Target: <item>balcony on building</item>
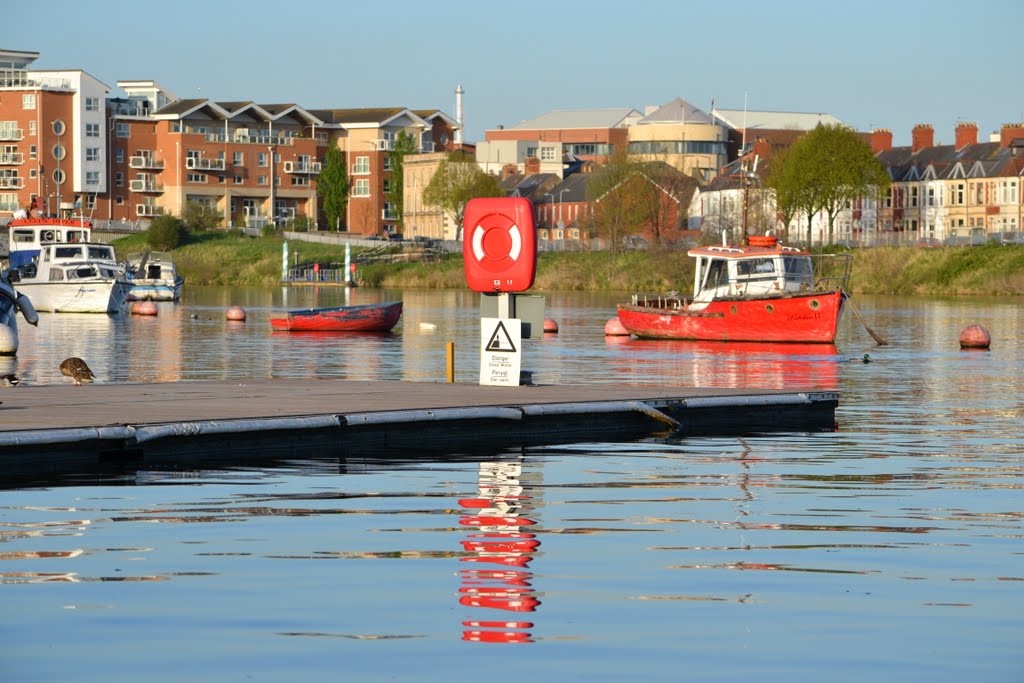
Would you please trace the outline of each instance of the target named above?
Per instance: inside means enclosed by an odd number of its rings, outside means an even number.
[[[294,174],[308,174],[312,175],[319,174],[322,166],[322,162],[308,162],[284,161],[284,172]]]
[[[19,128],[14,128],[0,127],[0,141],[20,141],[24,139],[24,130]]]
[[[17,152],[9,152],[7,153],[0,153],[0,165],[22,165],[24,162],[24,154]]]
[[[132,179],[130,182],[130,189],[132,192],[147,193],[161,193],[165,190],[163,184],[156,182],[156,180],[150,177],[151,178]]]
[[[163,208],[152,204],[136,204],[136,215],[142,217],[151,217],[158,216],[163,214]]]
[[[153,152],[149,150],[141,150],[135,155],[130,156],[129,161],[129,166],[134,169],[164,169],[164,160],[156,159]]]
[[[199,157],[186,157],[186,168],[189,170],[212,171],[222,171],[226,170],[226,163],[224,159],[210,159]]]
[[[24,178],[17,176],[4,176],[0,178],[0,189],[23,189],[25,180]]]

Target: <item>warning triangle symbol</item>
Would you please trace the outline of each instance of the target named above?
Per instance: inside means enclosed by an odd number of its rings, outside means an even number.
[[[502,321],[499,321],[495,330],[485,347],[485,351],[516,353],[516,348],[511,338]]]

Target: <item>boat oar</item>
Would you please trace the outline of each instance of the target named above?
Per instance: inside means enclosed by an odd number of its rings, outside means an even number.
[[[859,311],[853,303],[850,296],[844,292],[846,295],[846,303],[851,309],[855,315],[862,324],[866,330],[872,337],[878,345],[882,346],[887,345],[887,341],[873,330],[867,323]]]

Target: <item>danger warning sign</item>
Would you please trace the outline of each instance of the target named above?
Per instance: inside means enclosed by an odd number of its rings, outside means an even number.
[[[520,381],[521,355],[521,323],[520,319],[481,318],[481,350],[480,385],[499,385],[518,386]]]

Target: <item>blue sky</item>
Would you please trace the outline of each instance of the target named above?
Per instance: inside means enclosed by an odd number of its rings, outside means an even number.
[[[308,108],[390,107],[439,108],[455,117],[455,85],[464,86],[465,140],[482,140],[486,129],[509,126],[551,110],[659,105],[681,96],[707,112],[714,97],[717,107],[752,110],[826,112],[859,130],[891,128],[897,144],[909,144],[913,124],[932,123],[937,142],[949,144],[957,121],[978,122],[982,139],[1005,123],[1024,121],[1019,31],[1024,24],[1024,3],[1019,0],[912,0],[669,2],[647,1],[466,1],[353,3],[343,0],[153,1],[34,0],[5,8],[2,48],[40,52],[37,69],[82,69],[114,88],[118,80],[153,79],[181,98],[202,97],[223,101],[292,102]]]

